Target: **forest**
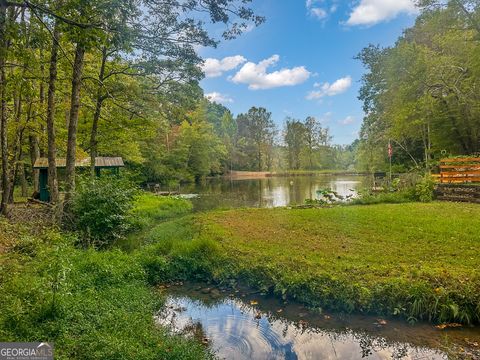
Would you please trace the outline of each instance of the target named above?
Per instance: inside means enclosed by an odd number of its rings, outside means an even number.
[[[38,157],[49,157],[49,184],[53,202],[58,201],[59,185],[68,200],[75,184],[75,159],[100,156],[122,156],[137,182],[169,184],[192,181],[234,170],[267,171],[290,170],[343,170],[372,172],[388,168],[387,146],[392,143],[394,171],[402,172],[414,169],[431,171],[440,157],[477,153],[480,147],[478,82],[479,74],[479,15],[475,1],[421,2],[422,12],[412,28],[406,30],[393,47],[383,48],[372,44],[356,55],[366,68],[359,97],[363,104],[365,115],[359,139],[347,146],[334,145],[328,128],[311,116],[303,121],[295,118],[273,119],[267,108],[253,106],[244,113],[234,116],[228,108],[204,98],[199,82],[202,77],[202,60],[195,51],[195,46],[216,46],[220,40],[211,36],[206,25],[210,22],[224,24],[222,39],[236,38],[249,24],[260,25],[265,19],[246,7],[232,7],[236,1],[190,1],[185,4],[178,2],[109,0],[90,2],[63,1],[59,2],[1,2],[0,92],[1,96],[2,210],[13,201],[14,186],[19,186],[25,197],[38,187],[38,172],[31,167]],[[66,158],[65,182],[58,182],[55,158]]]
[[[431,171],[442,157],[474,154],[480,152],[480,99],[478,90],[480,75],[480,14],[477,1],[459,1],[449,1],[446,6],[442,1],[421,1],[424,8],[413,27],[405,30],[394,46],[385,48],[373,45],[364,48],[357,57],[364,65],[367,71],[363,78],[359,98],[363,101],[365,116],[361,131],[357,158],[361,167],[372,169],[386,166],[385,154],[390,140],[393,148],[393,163],[398,172],[414,168]]]

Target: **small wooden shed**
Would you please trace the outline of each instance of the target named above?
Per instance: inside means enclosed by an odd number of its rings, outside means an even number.
[[[48,189],[48,158],[38,158],[35,162],[33,169],[39,169],[39,199],[47,203],[50,199],[50,195]],[[124,167],[124,163],[122,157],[96,157],[95,162],[95,171],[97,176],[100,176],[101,170],[107,168],[113,169],[115,173],[119,174],[119,168]],[[90,158],[80,160],[76,160],[75,167],[90,167]],[[56,158],[56,168],[60,169],[62,168],[66,168],[66,158]]]

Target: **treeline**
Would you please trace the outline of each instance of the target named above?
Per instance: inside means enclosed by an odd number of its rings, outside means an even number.
[[[65,199],[67,206],[75,188],[75,160],[79,158],[116,155],[134,164],[148,163],[160,147],[155,141],[180,132],[185,147],[177,153],[179,163],[186,160],[185,153],[196,154],[198,150],[188,145],[194,143],[198,146],[210,146],[208,132],[200,121],[198,103],[203,96],[198,84],[203,75],[200,68],[201,61],[194,48],[198,46],[214,46],[220,41],[208,32],[209,23],[223,24],[223,39],[232,39],[253,24],[258,25],[264,21],[248,7],[249,0],[210,0],[168,1],[146,0],[54,0],[9,1],[1,0],[0,5],[0,126],[2,213],[6,213],[8,206],[13,200],[14,185],[20,183],[25,193],[28,181],[38,187],[38,173],[32,170],[33,164],[38,157],[49,157],[49,189],[53,203],[59,202],[59,186],[56,162],[57,157],[66,157],[65,183]],[[196,165],[200,174],[204,167],[203,159],[194,160],[189,157],[187,166]],[[168,149],[170,138],[163,142]],[[218,34],[219,26],[212,32]]]
[[[430,170],[441,157],[472,154],[480,152],[480,13],[478,1],[459,0],[441,1],[424,0],[419,3],[423,9],[414,26],[404,32],[393,47],[383,48],[372,45],[364,49],[358,56],[367,69],[359,97],[364,103],[365,118],[362,126],[358,157],[358,168],[374,171],[387,168],[387,148],[390,140],[393,151],[392,159],[395,171],[417,168]]]
[[[142,181],[166,183],[197,180],[209,175],[223,174],[231,170],[270,171],[339,169],[346,170],[354,170],[356,143],[350,146],[335,146],[331,144],[331,137],[328,128],[322,127],[320,122],[313,117],[308,117],[304,122],[291,118],[287,118],[282,128],[279,128],[268,110],[262,107],[252,107],[246,112],[234,117],[230,110],[222,105],[203,100],[198,103],[195,110],[187,114],[187,120],[156,137],[155,141],[149,147],[148,162],[141,166],[144,172]]]

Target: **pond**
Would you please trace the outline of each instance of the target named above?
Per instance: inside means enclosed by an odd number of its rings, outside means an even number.
[[[323,189],[329,189],[344,197],[355,197],[360,190],[368,187],[368,181],[366,176],[357,175],[334,175],[321,174],[310,176],[291,176],[273,177],[258,179],[250,179],[234,180],[226,178],[208,179],[199,184],[188,184],[180,186],[177,190],[182,194],[192,194],[190,198],[196,211],[203,211],[221,208],[230,208],[247,207],[266,208],[299,205],[304,204],[306,199],[318,199],[317,191]]]
[[[172,332],[196,338],[210,348],[220,359],[313,359],[446,359],[453,354],[462,358],[476,359],[480,354],[478,346],[480,339],[480,330],[476,328],[462,327],[441,330],[430,324],[417,324],[413,326],[405,322],[391,319],[358,315],[333,314],[310,310],[299,304],[285,302],[271,296],[245,290],[233,290],[211,288],[206,285],[189,284],[165,289],[167,296],[166,304],[155,317],[158,324],[170,328]]]

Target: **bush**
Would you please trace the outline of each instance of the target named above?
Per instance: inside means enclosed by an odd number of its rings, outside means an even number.
[[[130,211],[133,206],[135,196],[138,192],[137,188],[131,183],[124,179],[116,177],[104,177],[93,179],[83,179],[79,182],[72,204],[74,228],[80,233],[81,245],[85,247],[105,248],[112,244],[115,240],[123,236],[129,229],[131,225],[130,218]]]
[[[427,174],[415,185],[415,193],[417,200],[421,201],[422,202],[429,202],[433,200],[434,196],[434,188],[435,184],[431,176]]]
[[[434,188],[435,184],[431,176],[427,174],[423,176],[417,173],[407,173],[393,180],[391,188],[385,190],[377,193],[371,193],[370,191],[362,192],[359,197],[354,199],[347,204],[360,205],[388,203],[399,203],[414,202],[418,201],[423,202],[431,202],[434,198]]]
[[[406,203],[415,201],[415,195],[411,189],[401,190],[392,192],[368,193],[361,193],[360,196],[347,203],[349,205],[365,205],[378,204],[389,203],[391,204]]]

